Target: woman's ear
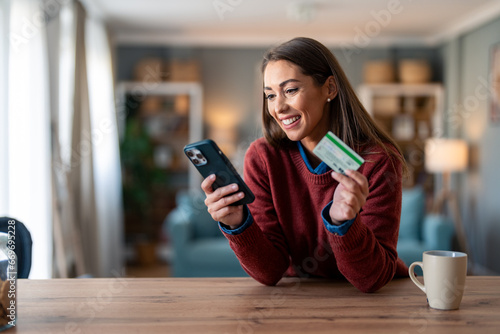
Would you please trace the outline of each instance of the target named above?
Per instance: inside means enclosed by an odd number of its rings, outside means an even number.
[[[333,76],[329,76],[326,81],[328,90],[328,98],[332,100],[336,97],[338,92],[334,77]]]

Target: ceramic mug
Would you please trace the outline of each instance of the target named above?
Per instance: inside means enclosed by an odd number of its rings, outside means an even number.
[[[449,251],[427,251],[423,253],[423,262],[413,262],[409,268],[409,274],[411,279],[427,296],[428,303],[431,308],[443,310],[451,310],[459,308],[463,295],[467,271],[467,254],[461,252]],[[423,271],[424,285],[417,279],[414,273],[414,268],[419,265]]]

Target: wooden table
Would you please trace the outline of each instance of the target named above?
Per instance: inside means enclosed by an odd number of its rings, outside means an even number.
[[[18,280],[18,318],[15,333],[233,333],[237,334],[270,333],[394,333],[402,334],[419,333],[500,333],[500,277],[468,277],[460,310],[440,311],[429,308],[426,303],[426,296],[408,279],[394,280],[376,293],[368,294],[362,293],[346,282],[304,279],[284,279],[275,287],[264,286],[249,278],[137,278]]]

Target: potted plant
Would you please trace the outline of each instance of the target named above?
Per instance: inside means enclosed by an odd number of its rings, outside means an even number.
[[[153,155],[154,151],[153,141],[146,131],[140,118],[134,112],[130,112],[126,120],[125,135],[120,147],[122,165],[123,185],[123,197],[125,220],[126,235],[132,239],[136,252],[137,258],[141,264],[148,265],[156,262],[156,249],[158,241],[160,222],[155,222],[152,205],[154,198],[155,188],[166,183],[166,171],[155,166]]]

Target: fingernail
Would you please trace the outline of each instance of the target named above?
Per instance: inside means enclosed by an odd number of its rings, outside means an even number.
[[[235,184],[233,184],[231,188],[233,189],[231,190],[237,190],[238,188],[239,187]]]

